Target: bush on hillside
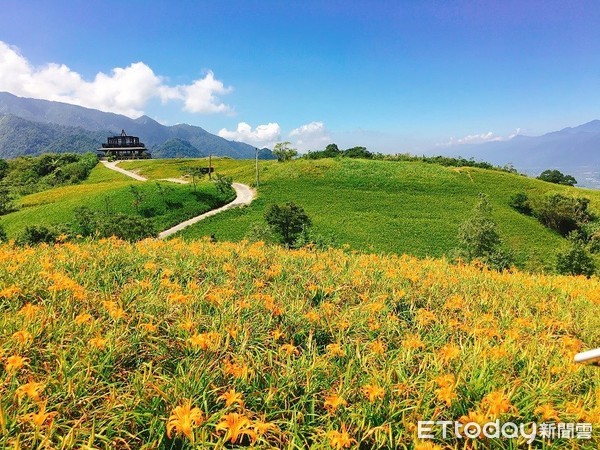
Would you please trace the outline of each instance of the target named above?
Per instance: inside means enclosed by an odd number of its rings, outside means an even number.
[[[594,261],[588,250],[586,250],[584,243],[575,231],[568,236],[571,243],[569,248],[563,252],[560,252],[557,256],[556,270],[561,274],[568,275],[584,275],[589,277],[595,273],[596,269]]]
[[[157,237],[158,233],[151,219],[141,217],[122,214],[117,214],[108,216],[101,215],[97,219],[95,232],[99,238],[106,238],[114,236],[126,241],[133,242],[152,237]]]
[[[8,188],[4,186],[0,185],[0,215],[7,214],[17,209],[13,202],[13,197]]]
[[[309,217],[305,212],[303,208],[291,202],[281,205],[274,204],[269,207],[264,216],[265,220],[275,234],[278,236],[281,243],[288,247],[292,247],[297,238],[304,229],[311,226],[311,221]]]
[[[3,159],[0,158],[0,181],[7,175],[9,170],[9,166],[7,162]]]
[[[563,236],[567,236],[571,232],[579,229],[586,224],[594,220],[594,216],[589,209],[589,199],[569,197],[559,193],[555,193],[547,196],[538,206],[535,210],[535,215],[541,223]]]
[[[57,239],[61,233],[57,228],[42,226],[26,226],[23,232],[18,237],[16,242],[20,245],[27,245],[32,246],[43,243],[49,244],[53,244],[57,242]]]
[[[158,233],[152,221],[147,218],[122,214],[110,214],[94,211],[87,207],[79,207],[74,210],[72,229],[73,233],[85,236],[91,236],[103,238],[114,236],[127,241],[134,242],[149,237],[156,237]]]
[[[295,241],[293,246],[296,248],[308,247],[320,250],[324,250],[330,248],[336,247],[336,241],[334,236],[330,235],[326,236],[315,232],[309,227],[304,227],[301,233],[297,237]]]
[[[8,242],[8,238],[6,233],[2,225],[0,223],[0,243],[3,243]]]
[[[479,197],[470,217],[460,225],[458,236],[459,246],[456,252],[460,258],[469,262],[478,260],[495,269],[500,270],[508,268],[512,265],[514,259],[511,252],[501,247],[502,242],[498,231],[498,227],[492,216],[492,208],[487,195],[480,193]]]
[[[509,206],[521,213],[526,215],[530,215],[533,213],[532,206],[526,193],[520,192],[512,195],[509,201]]]
[[[233,194],[234,190],[232,186],[233,180],[232,178],[219,174],[215,174],[214,181],[217,191],[223,195],[229,195]]]

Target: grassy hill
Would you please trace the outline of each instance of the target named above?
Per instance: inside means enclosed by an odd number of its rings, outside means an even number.
[[[353,255],[339,250],[319,252],[249,244],[144,240],[134,245],[110,239],[97,242],[23,248],[0,244],[0,395],[0,448],[129,448],[146,449],[239,448],[255,442],[256,448],[303,449],[504,449],[529,448],[524,440],[441,438],[441,427],[435,428],[436,441],[417,440],[418,420],[488,423],[497,420],[521,424],[555,422],[596,424],[589,440],[536,439],[530,449],[599,448],[600,369],[572,364],[574,352],[600,346],[599,292],[598,278],[501,273],[404,256]]]
[[[315,161],[299,160],[286,163],[260,162],[260,185],[257,200],[248,208],[229,211],[206,220],[183,231],[180,236],[188,241],[214,233],[219,240],[242,240],[255,223],[261,223],[265,208],[270,204],[291,201],[303,206],[313,221],[315,231],[324,235],[333,235],[339,245],[348,244],[351,249],[372,252],[396,253],[438,257],[449,253],[457,244],[456,236],[459,225],[469,215],[479,192],[488,194],[494,209],[493,215],[499,226],[501,235],[507,245],[516,251],[518,260],[532,269],[553,264],[555,252],[566,245],[566,241],[557,234],[545,228],[535,219],[518,213],[507,205],[512,194],[525,191],[532,199],[540,198],[550,192],[558,192],[591,198],[591,208],[600,211],[600,192],[555,185],[515,174],[475,168],[452,168],[417,162],[396,162],[347,159],[324,159]],[[123,162],[122,167],[136,170],[150,178],[177,177],[181,175],[179,167],[186,164],[207,165],[207,159],[194,160],[156,160]],[[255,181],[254,162],[228,159],[212,159],[216,172],[231,176],[237,181],[251,183]]]
[[[98,164],[83,183],[56,188],[21,197],[17,202],[20,210],[0,217],[0,222],[10,238],[15,238],[29,225],[58,225],[72,222],[75,209],[84,205],[96,211],[108,211],[112,213],[137,214],[130,186],[135,186],[144,198],[139,208],[153,211],[152,220],[158,230],[164,230],[180,222],[226,203],[230,199],[218,193],[212,182],[203,182],[198,185],[198,192],[194,193],[192,187],[168,182],[139,182]],[[178,208],[165,207],[164,201],[165,197],[172,202],[178,204]],[[157,188],[157,183],[167,192],[162,196]]]

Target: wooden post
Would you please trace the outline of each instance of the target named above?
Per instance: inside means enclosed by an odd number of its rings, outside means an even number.
[[[209,180],[212,180],[212,155],[213,154],[209,153]]]

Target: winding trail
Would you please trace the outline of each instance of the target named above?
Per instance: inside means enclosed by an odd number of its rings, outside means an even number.
[[[218,208],[209,211],[178,224],[166,230],[159,233],[158,238],[163,239],[174,234],[195,223],[224,211],[237,207],[249,205],[253,201],[256,196],[256,192],[247,185],[239,183],[231,183],[236,193],[236,197],[233,201]],[[120,161],[115,161],[111,162],[105,161],[100,162],[109,169],[113,170],[139,181],[148,181],[148,179],[140,175],[117,166]],[[184,180],[172,178],[167,178],[162,180],[182,184],[189,184]]]

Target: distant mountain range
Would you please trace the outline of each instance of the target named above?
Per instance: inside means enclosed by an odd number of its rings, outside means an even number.
[[[468,144],[443,148],[439,147],[431,151],[435,153],[470,158],[470,157],[499,165],[512,164],[520,171],[533,175],[537,175],[546,169],[557,169],[575,176],[580,186],[595,187],[600,187],[600,120],[595,120],[579,126],[566,128],[539,136],[530,136],[518,135],[508,140],[488,142],[481,144]]]
[[[200,127],[183,124],[165,126],[147,116],[134,119],[121,115],[59,102],[18,97],[6,92],[0,92],[0,158],[11,158],[21,155],[32,155],[51,151],[64,152],[82,152],[95,151],[110,136],[118,134],[124,129],[128,135],[139,136],[155,157],[169,158],[174,157],[201,157],[209,154],[239,158],[254,158],[256,148],[241,142],[230,141],[210,133]],[[258,158],[265,159],[274,158],[269,149],[260,149]]]

